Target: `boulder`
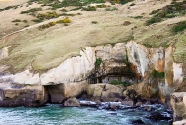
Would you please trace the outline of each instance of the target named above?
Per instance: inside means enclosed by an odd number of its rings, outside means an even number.
[[[48,97],[43,86],[39,85],[29,85],[11,84],[5,84],[1,83],[0,86],[0,106],[7,107],[23,106],[28,107],[36,107],[44,105],[47,102],[48,98]]]
[[[123,93],[124,88],[123,86],[115,85],[101,83],[99,84],[90,84],[88,85],[87,94],[90,99],[91,97],[91,100],[95,100],[92,98],[99,98],[102,100],[100,101],[108,102],[112,101],[113,102],[117,101],[121,101]]]
[[[113,101],[111,102],[121,101],[123,93],[124,88],[121,84],[121,87],[120,85],[116,85],[106,84],[102,92],[102,93],[101,97],[102,101]]]
[[[185,125],[186,124],[186,120],[181,120],[183,121],[179,121],[173,122],[173,124],[171,125]]]
[[[79,107],[80,105],[79,101],[75,98],[70,98],[66,100],[63,104],[63,106],[70,107]]]
[[[186,119],[186,92],[175,92],[171,94],[170,97],[170,103],[174,113],[173,114],[173,120],[175,121],[179,121],[185,119]]]
[[[126,100],[121,102],[123,105],[132,106],[134,105],[134,102],[131,100]]]

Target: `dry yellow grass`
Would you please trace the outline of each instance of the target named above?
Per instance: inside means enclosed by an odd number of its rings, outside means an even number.
[[[22,29],[21,31],[15,35],[11,35],[0,40],[0,48],[11,45],[9,58],[1,61],[0,64],[6,64],[11,66],[11,72],[15,72],[23,70],[26,66],[32,63],[33,68],[38,71],[44,71],[57,66],[61,63],[66,59],[79,54],[80,49],[89,46],[93,46],[111,43],[123,42],[127,41],[129,36],[134,36],[135,41],[143,44],[148,43],[155,47],[159,46],[163,46],[172,42],[174,39],[179,37],[176,47],[175,56],[181,53],[185,52],[183,45],[185,45],[185,34],[172,35],[170,31],[170,25],[180,20],[185,20],[185,17],[170,19],[164,22],[150,26],[144,26],[145,21],[150,18],[149,14],[152,10],[160,8],[170,3],[172,1],[170,0],[166,2],[159,1],[155,2],[148,0],[140,2],[136,1],[135,6],[128,8],[131,3],[124,5],[114,5],[119,9],[116,11],[105,11],[105,9],[100,9],[94,12],[76,11],[71,13],[77,13],[79,12],[83,14],[72,17],[70,17],[71,23],[68,27],[61,24],[56,25],[47,29],[41,30],[43,31],[38,30],[38,26],[45,24],[52,21],[56,21],[64,18],[63,16],[56,19],[51,19],[38,24],[34,24],[30,22],[30,27],[23,29],[21,26],[17,29],[12,23],[12,18],[4,16],[7,12],[8,14],[14,13],[14,18],[26,19],[30,21],[33,17],[32,16],[23,14],[24,15],[19,14],[21,10],[26,10],[25,5],[21,8],[15,10],[11,10],[0,12],[0,19],[2,16],[1,24],[6,21],[5,25],[0,25],[1,30],[0,33],[5,32],[7,33],[0,36],[4,36],[10,33],[19,29]],[[131,22],[131,24],[127,26],[122,25],[126,20]],[[140,16],[141,15],[144,17],[140,19],[134,19],[133,16]],[[91,21],[97,21],[97,24],[92,24]],[[40,6],[35,4],[30,7],[35,7]],[[4,27],[8,26],[7,28]]]

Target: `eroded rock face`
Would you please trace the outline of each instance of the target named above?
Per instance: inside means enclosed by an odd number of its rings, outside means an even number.
[[[186,92],[175,92],[171,94],[170,97],[170,103],[174,112],[174,118],[173,116],[174,121],[179,121],[185,119],[186,119]]]
[[[99,84],[93,84],[88,85],[87,94],[90,99],[92,99],[96,98],[100,99],[100,100],[105,102],[110,101],[114,102],[115,101],[120,101],[123,96],[123,92],[125,88],[122,86],[118,86],[109,84],[105,84],[101,83]]]
[[[127,88],[133,89],[141,95],[148,98],[152,98],[157,97],[164,101],[166,96],[173,92],[175,86],[177,86],[182,82],[183,78],[182,64],[173,63],[172,55],[174,50],[172,46],[165,49],[161,47],[157,48],[148,48],[144,46],[131,41],[126,44],[124,43],[118,43],[113,46],[109,45],[93,47],[86,47],[84,50],[80,51],[80,56],[73,57],[66,60],[57,67],[49,70],[45,73],[42,74],[31,72],[32,68],[27,68],[25,71],[14,74],[6,74],[0,76],[0,84],[3,83],[32,84],[30,85],[44,85],[47,89],[51,97],[51,102],[56,103],[61,103],[65,99],[72,97],[75,97],[84,91],[88,82],[84,81],[87,80],[91,74],[98,78],[97,83],[101,78],[100,82],[109,83],[114,80],[118,80],[125,81],[130,83],[134,83],[138,82],[138,84],[134,84]],[[108,85],[101,85],[89,87],[87,93],[93,97],[98,97],[104,101],[109,101],[113,99],[113,98],[117,99],[121,98],[121,93],[123,89],[112,86]],[[157,70],[159,72],[164,72],[166,77],[159,79],[155,79],[151,76],[153,70]],[[95,61],[100,58],[101,59],[101,63],[99,67],[95,67]],[[3,72],[4,68],[0,68],[0,73]],[[129,77],[133,72],[136,76]],[[114,74],[116,76],[111,76]]]
[[[80,55],[82,56],[73,57],[66,60],[60,65],[57,67],[48,71],[48,72],[41,75],[40,80],[42,85],[49,85],[52,83],[56,84],[65,83],[69,83],[82,81],[86,79],[91,73],[93,70],[95,66],[94,64],[96,59],[95,58],[95,53],[94,48],[90,47],[87,47],[84,51],[80,51]]]
[[[5,84],[1,83],[0,86],[0,106],[12,107],[19,106],[33,107],[37,107],[42,105],[46,103],[48,99],[46,95],[47,95],[43,86],[39,85],[27,85],[15,84],[9,85],[11,84]]]
[[[66,84],[68,83],[64,84],[66,83],[64,83],[56,85],[51,85],[45,86],[45,87],[48,92],[50,99],[51,103],[62,103],[62,101],[71,97],[76,97],[82,93],[82,92],[86,91],[87,87],[87,85],[88,85],[86,81],[81,81],[83,82],[71,83]]]
[[[5,47],[1,49],[0,50],[0,60],[3,59],[7,58],[8,56],[8,48],[10,47]]]

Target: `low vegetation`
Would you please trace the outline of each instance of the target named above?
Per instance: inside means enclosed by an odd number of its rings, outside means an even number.
[[[48,19],[56,18],[60,16],[60,14],[59,14],[54,11],[55,12],[49,12],[36,14],[38,15],[36,17],[41,20]]]
[[[21,14],[33,13],[39,11],[43,10],[41,9],[43,8],[33,8],[25,11],[21,11]]]
[[[130,85],[130,83],[119,81],[121,80],[114,80],[110,82],[110,84],[115,85],[121,85],[125,86],[125,87]]]
[[[185,30],[186,28],[186,21],[182,21],[176,24],[176,25],[172,27],[172,31],[175,33],[181,32]]]
[[[109,11],[119,10],[117,9],[119,8],[114,7],[108,7],[104,10]]]
[[[95,67],[98,68],[100,68],[101,62],[102,64],[102,59],[101,58],[97,58],[95,63]]]
[[[68,25],[67,23],[71,23],[71,20],[67,17],[62,20],[59,20],[55,22],[49,22],[48,24],[44,24],[40,26],[39,25],[39,30],[41,30],[54,26],[58,23],[64,23],[65,26],[69,26]]]
[[[152,75],[154,78],[164,78],[165,77],[165,73],[163,72],[158,72],[157,70],[153,70]]]
[[[21,20],[20,19],[16,19],[11,22],[21,22]]]
[[[145,23],[147,24],[145,25],[150,25],[155,23],[160,22],[167,18],[174,18],[172,17],[182,16],[186,14],[186,1],[182,1],[184,2],[172,2],[172,4],[166,6],[161,9],[155,10],[150,13],[155,15]]]

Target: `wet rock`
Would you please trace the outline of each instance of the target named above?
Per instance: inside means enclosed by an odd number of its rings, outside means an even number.
[[[142,105],[144,103],[140,102],[137,102],[136,105],[138,107]]]
[[[152,109],[150,106],[145,106],[144,105],[143,110],[150,112]]]
[[[96,102],[88,101],[80,101],[80,105],[83,106],[96,107],[97,109],[97,103]]]
[[[134,104],[133,100],[129,99],[126,99],[120,103],[124,104],[122,105],[133,106],[134,106]]]
[[[70,107],[79,107],[80,105],[79,101],[75,98],[71,98],[67,99],[64,103],[63,106]]]
[[[172,117],[169,117],[165,115],[160,114],[162,113],[155,112],[146,117],[147,118],[154,121],[164,120],[169,121],[167,120],[172,120]]]
[[[110,102],[109,104],[109,108],[112,110],[120,109],[119,108],[121,103],[119,102]]]
[[[118,114],[115,112],[110,112],[107,114],[116,115]]]
[[[145,125],[145,123],[140,119],[136,120],[133,120],[131,123],[134,125]]]

